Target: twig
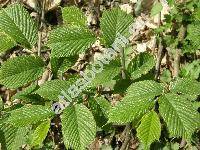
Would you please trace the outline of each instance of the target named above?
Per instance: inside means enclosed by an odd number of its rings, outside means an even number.
[[[124,130],[125,132],[125,139],[120,149],[121,150],[126,150],[127,147],[131,138],[131,124],[127,124]]]
[[[174,61],[174,78],[177,78],[179,74],[180,66],[180,59],[181,49],[176,49],[176,51]]]
[[[163,47],[162,43],[162,39],[160,39],[158,49],[157,59],[156,63],[156,67],[155,80],[157,80],[159,76],[160,72],[160,67],[162,59]]]
[[[179,47],[176,51],[174,61],[174,76],[175,78],[178,77],[180,69],[180,62],[181,54],[181,50]],[[187,27],[184,25],[182,25],[178,36],[179,40],[179,45],[181,45],[185,37],[187,31]]]
[[[163,47],[162,40],[162,36],[161,34],[158,48],[157,58],[156,65],[155,71],[156,69],[155,74],[155,80],[157,80],[159,76],[160,72],[160,68],[162,59]],[[158,25],[160,28],[161,24],[161,13],[160,11],[158,18]]]
[[[120,51],[121,58],[122,70],[122,79],[126,79],[125,68],[125,57],[124,50],[123,47]]]
[[[45,11],[46,0],[42,0],[40,3],[39,1],[37,2],[41,4],[40,5],[39,18],[40,16],[39,20],[39,24],[38,37],[38,56],[41,56],[41,52],[42,42],[42,32],[44,25]]]

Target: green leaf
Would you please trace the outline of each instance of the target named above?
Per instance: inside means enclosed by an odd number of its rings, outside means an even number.
[[[67,149],[70,148],[76,149],[77,150],[81,150],[85,149],[88,144],[94,140],[96,132],[96,126],[95,121],[92,114],[85,106],[81,104],[77,104],[77,105],[70,107],[68,107],[64,110],[62,116],[61,114],[62,128],[62,132],[64,140],[64,143]]]
[[[1,36],[0,41],[0,55],[3,51],[4,52],[12,48],[16,45],[15,41],[10,37],[4,33],[0,31],[0,38]]]
[[[81,26],[85,27],[83,26],[87,27],[86,26],[87,19],[86,16],[84,16],[83,12],[78,8],[74,6],[69,6],[71,7],[66,7],[62,9],[62,14],[64,23],[68,25],[77,26]]]
[[[37,27],[34,21],[32,20],[30,15],[29,14],[22,5],[18,4],[12,4],[14,5],[10,5],[6,8],[1,10],[0,13],[0,30],[4,32],[18,43],[27,48],[32,48],[36,42],[37,40]]]
[[[162,11],[163,7],[161,3],[160,2],[156,2],[153,6],[153,8],[151,10],[151,17],[152,17],[158,14]]]
[[[37,122],[45,120],[53,116],[54,114],[54,112],[49,108],[45,106],[37,105],[27,105],[15,110],[11,111],[11,114],[6,122],[15,125],[17,127],[25,126],[37,123]]]
[[[141,77],[143,75],[148,73],[155,65],[155,61],[153,56],[147,53],[141,53],[135,57],[129,64],[127,69],[129,73],[130,73],[133,80],[134,80]]]
[[[69,69],[74,65],[78,58],[79,57],[63,57],[59,58],[53,57],[55,58],[51,58],[51,68],[54,75],[57,76],[58,74],[58,76],[63,74],[63,73]]]
[[[67,81],[62,80],[58,80],[58,79],[45,82],[38,90],[34,92],[34,93],[38,94],[44,98],[47,99],[52,100],[56,100],[60,97],[57,96],[61,95],[62,90],[63,91],[67,91],[70,86],[72,86],[76,79],[77,78],[73,78]]]
[[[29,130],[28,127],[25,127],[17,128],[11,125],[7,124],[6,125],[5,123],[0,125],[0,131],[1,139],[0,137],[1,148],[4,150],[17,150],[15,149],[19,150],[22,145],[27,144],[27,134]]]
[[[182,67],[180,74],[181,77],[194,79],[198,79],[200,75],[200,60],[195,60],[191,63],[188,63]]]
[[[172,77],[171,73],[168,69],[164,69],[160,77],[160,81],[166,83],[167,83],[171,82],[172,78],[171,75]]]
[[[97,124],[97,126],[101,127],[106,124],[106,123],[108,120],[108,113],[111,108],[111,104],[104,98],[102,97],[97,97],[93,98],[90,98],[89,101],[89,106],[93,114]]]
[[[50,127],[50,120],[45,120],[47,121],[42,122],[35,130],[32,136],[33,137],[31,142],[31,146],[36,146],[41,145],[44,140],[46,137]]]
[[[120,34],[128,38],[129,34],[130,34],[129,31],[130,26],[133,21],[133,19],[132,15],[128,14],[120,9],[119,8],[115,8],[111,10],[105,10],[103,14],[100,23],[101,23],[100,25],[102,32],[102,37],[105,42],[106,46],[108,46],[112,45],[117,37],[117,34]]]
[[[27,102],[27,101],[29,102],[40,101],[41,99],[42,98],[38,95],[33,93],[35,91],[40,87],[36,84],[33,84],[27,87],[21,91],[17,92],[12,98],[12,100],[16,99],[20,99]]]
[[[94,86],[102,85],[107,86],[109,82],[110,83],[113,79],[114,81],[114,77],[115,77],[119,74],[121,69],[121,65],[119,60],[114,60],[112,61],[108,64],[103,65],[103,69],[100,73],[96,73],[95,76],[96,77],[92,80],[91,85],[91,86],[96,87]],[[87,72],[88,70],[84,71]],[[91,71],[90,67],[89,69]]]
[[[197,111],[193,106],[192,102],[191,102],[184,96],[173,94],[170,93],[160,97],[159,102],[159,111],[160,113],[167,125],[167,127],[171,137],[182,137],[186,139],[190,139],[192,134],[198,126],[199,120],[200,119]]]
[[[186,39],[190,40],[192,44],[195,48],[194,50],[189,50],[189,51],[194,52],[196,51],[193,51],[199,49],[200,47],[200,22],[195,22],[193,23],[189,25],[188,24],[187,31],[187,35]]]
[[[154,103],[154,98],[159,95],[163,93],[163,88],[161,84],[155,82],[155,81],[145,80],[147,81],[142,81],[134,83],[129,87],[127,91],[127,95],[114,107],[111,110],[109,116],[109,121],[121,124],[130,122],[134,120],[135,119],[137,119],[143,115],[147,112],[153,107]]]
[[[137,135],[140,140],[144,145],[145,149],[150,149],[150,145],[156,140],[159,140],[161,133],[161,127],[160,120],[156,112],[152,111],[150,112],[144,116],[143,117],[141,121],[141,123],[137,129]]]
[[[54,57],[67,57],[79,54],[84,52],[94,43],[96,39],[94,35],[88,30],[83,28],[77,27],[60,27],[54,30],[50,33],[50,37],[47,45],[52,49],[52,53],[51,56]]]
[[[22,86],[37,79],[41,76],[42,76],[44,69],[44,63],[42,59],[38,57],[30,56],[21,56],[13,58],[12,58],[5,62],[2,66],[0,70],[0,84],[2,84],[9,88],[17,88]]]
[[[179,93],[191,95],[198,95],[196,96],[200,95],[200,82],[196,81],[197,80],[187,79],[188,78],[182,79],[180,78],[178,79],[172,83],[171,90],[171,92],[175,93]]]

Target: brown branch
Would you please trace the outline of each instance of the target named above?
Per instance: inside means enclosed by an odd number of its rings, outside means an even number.
[[[125,139],[120,149],[121,150],[126,150],[127,147],[131,138],[131,124],[127,124],[124,130],[125,132]]]
[[[158,51],[156,65],[156,70],[155,68],[156,71],[155,76],[155,80],[157,80],[159,76],[160,72],[160,68],[162,59],[163,47],[162,43],[162,39],[160,39],[159,46],[158,47]]]
[[[181,50],[179,47],[176,51],[174,61],[174,78],[178,77],[180,70],[180,64],[181,54]],[[182,25],[178,36],[179,41],[179,45],[181,45],[182,44],[185,37],[187,31],[187,27],[184,25]]]
[[[44,26],[45,12],[46,0],[41,0],[43,1],[38,1],[40,8],[39,13],[38,11],[39,15],[39,23],[38,38],[38,56],[41,56],[41,52],[42,42],[42,31]]]
[[[158,48],[157,58],[155,72],[155,80],[159,80],[158,79],[160,72],[160,68],[162,59],[163,49],[162,39],[162,35],[161,34]],[[160,28],[161,24],[161,13],[160,11],[158,18],[158,25]]]

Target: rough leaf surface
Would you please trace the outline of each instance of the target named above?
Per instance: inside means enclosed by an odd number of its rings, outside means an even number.
[[[46,137],[50,127],[50,120],[47,119],[47,120],[41,123],[35,130],[32,136],[31,146],[32,144],[32,146],[36,146],[41,145],[44,140]]]
[[[28,83],[37,79],[41,76],[42,76],[44,69],[44,63],[42,59],[38,57],[30,56],[20,56],[18,57],[9,59],[9,60],[4,63],[0,69],[0,84],[2,84],[9,88],[17,88],[22,86]]]
[[[186,78],[182,79],[180,78],[178,79],[172,84],[171,89],[172,92],[177,93],[192,95],[200,95],[200,82],[197,81],[189,78]]]
[[[0,131],[1,139],[0,137],[1,148],[4,150],[13,150],[20,149],[21,146],[25,144],[27,144],[27,134],[29,130],[29,128],[27,127],[23,127],[17,128],[9,124],[5,123],[1,124],[0,125]]]
[[[64,23],[68,25],[77,26],[81,26],[85,27],[84,26],[86,27],[87,18],[84,15],[82,11],[78,8],[74,6],[70,6],[72,7],[66,7],[62,9],[62,14]]]
[[[29,106],[27,105],[15,110],[11,111],[11,113],[7,121],[7,123],[9,123],[15,126],[16,127],[20,127],[29,125],[37,123],[37,122],[45,120],[53,116],[54,114],[54,113],[49,107],[38,105],[33,105]]]
[[[190,139],[195,129],[197,129],[198,124],[200,119],[197,111],[193,106],[192,102],[188,101],[186,97],[179,95],[169,93],[159,98],[159,111],[160,113],[167,125],[167,127],[171,137],[182,137],[186,139]]]
[[[22,5],[18,4],[13,4],[8,7],[0,11],[0,30],[5,32],[8,36],[12,37],[16,42],[23,46],[27,48],[32,48],[36,42],[37,40],[37,28],[36,23],[32,20],[30,15],[29,14]]]
[[[86,147],[94,139],[96,132],[96,124],[94,118],[92,114],[85,106],[81,104],[77,104],[77,105],[69,107],[66,108],[61,116],[62,126],[62,130],[64,141],[66,148],[72,148],[77,150],[81,150],[86,149]]]
[[[137,129],[137,135],[140,140],[143,144],[145,148],[146,149],[148,150],[150,147],[151,143],[157,140],[159,140],[161,133],[161,127],[160,120],[156,112],[152,111],[151,111],[142,118],[140,126]]]
[[[95,41],[96,39],[94,35],[88,30],[84,28],[78,27],[60,27],[54,30],[50,33],[50,37],[48,42],[48,46],[51,48],[52,52],[51,56],[54,57],[67,57],[82,53],[86,51]]]
[[[132,79],[136,79],[142,76],[143,75],[148,73],[155,65],[155,61],[153,56],[147,53],[141,53],[135,57],[129,64],[127,69],[130,74]]]
[[[70,86],[73,85],[73,84],[76,80],[72,78],[73,79],[71,79],[67,81],[61,80],[57,80],[59,79],[49,81],[44,84],[36,91],[34,93],[38,94],[44,98],[46,99],[53,100],[57,100],[59,95],[61,94],[61,91],[67,91]]]
[[[127,95],[114,107],[111,110],[109,116],[109,121],[121,124],[130,122],[139,117],[141,117],[146,113],[152,108],[154,104],[154,100],[155,96],[157,96],[163,93],[163,88],[161,84],[157,83],[154,81],[147,80],[145,81],[137,82],[132,84],[128,89],[127,91]]]
[[[1,36],[0,41],[0,54],[12,48],[16,45],[16,42],[10,37],[3,32],[0,31],[0,38]]]
[[[117,36],[117,34],[120,34],[126,37],[130,36],[129,35],[129,28],[132,22],[133,22],[133,18],[132,15],[128,14],[120,9],[119,8],[115,8],[111,10],[106,10],[103,14],[101,19],[101,23],[100,25],[102,32],[102,36],[104,41],[107,46],[109,46],[113,44]]]

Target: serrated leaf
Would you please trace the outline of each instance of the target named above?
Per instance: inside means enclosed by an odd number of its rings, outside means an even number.
[[[102,37],[105,42],[106,46],[108,46],[112,45],[117,37],[117,34],[120,34],[128,38],[129,34],[130,34],[129,31],[130,26],[133,21],[133,19],[132,15],[128,14],[120,9],[119,8],[115,8],[111,10],[105,10],[103,14],[100,22],[100,26],[102,31]]]
[[[62,115],[61,116],[62,126],[62,130],[64,141],[66,148],[72,148],[77,150],[81,150],[85,149],[88,144],[94,140],[96,132],[96,124],[92,114],[85,106],[81,104],[77,104],[77,105],[70,107],[68,107],[64,110]]]
[[[93,114],[97,124],[97,126],[101,127],[106,124],[106,123],[108,120],[108,113],[111,108],[111,105],[105,98],[101,97],[97,97],[95,98],[90,98],[88,102],[89,102],[89,106]]]
[[[141,53],[135,57],[129,64],[127,68],[128,72],[131,74],[131,78],[135,80],[136,79],[142,76],[143,75],[148,73],[155,65],[155,61],[153,56],[147,53]]]
[[[185,78],[198,79],[200,75],[200,60],[194,60],[192,63],[188,63],[181,68],[180,76]]]
[[[33,84],[27,87],[21,91],[17,92],[12,98],[12,100],[16,99],[20,99],[21,100],[30,102],[39,101],[41,100],[41,97],[39,95],[32,93],[35,91],[40,87],[36,84]]]
[[[31,142],[31,146],[36,146],[41,145],[44,140],[46,137],[50,127],[50,120],[45,120],[47,121],[42,122],[35,130],[32,136],[33,137]]]
[[[12,58],[7,61],[3,63],[2,67],[0,69],[0,84],[2,84],[9,88],[17,88],[22,86],[28,83],[37,79],[41,76],[42,76],[44,69],[44,63],[42,59],[38,57],[30,56],[21,56],[13,58]]]
[[[0,41],[0,55],[3,51],[4,52],[12,48],[16,45],[16,42],[10,37],[4,33],[0,31],[0,38],[1,36]]]
[[[36,42],[37,38],[37,27],[34,21],[32,20],[30,15],[29,14],[22,5],[18,4],[13,4],[11,5],[10,5],[6,8],[1,10],[0,13],[0,30],[4,32],[18,43],[27,48],[32,48]]]
[[[163,88],[161,84],[155,82],[155,81],[145,80],[147,81],[142,81],[134,83],[129,87],[127,91],[127,95],[114,107],[111,110],[109,116],[109,121],[121,124],[130,122],[134,120],[135,119],[137,119],[143,115],[147,112],[153,107],[154,103],[154,98],[159,95],[163,93]]]
[[[17,128],[11,125],[7,124],[6,125],[5,123],[0,125],[0,131],[1,139],[0,137],[1,148],[5,150],[16,150],[20,149],[21,146],[25,144],[26,144],[27,136],[27,132],[29,131],[28,127],[25,127]]]
[[[88,30],[84,28],[76,27],[60,27],[54,30],[50,33],[50,37],[47,45],[52,49],[52,53],[51,56],[54,57],[67,57],[79,54],[84,52],[94,43],[96,39],[94,35]]]
[[[85,26],[86,28],[86,24],[87,20],[86,15],[85,17],[83,13],[78,7],[72,6],[68,7],[66,7],[62,9],[62,14],[64,23],[68,25],[79,26]]]
[[[159,140],[161,133],[161,127],[160,120],[156,112],[152,111],[150,112],[144,116],[143,117],[141,121],[141,123],[137,129],[137,135],[140,140],[144,145],[145,149],[149,149],[151,144],[156,140]]]
[[[53,57],[55,58],[51,58],[51,68],[54,75],[57,76],[58,74],[58,76],[60,75],[69,69],[74,65],[77,60],[78,57],[63,57],[59,58]]]
[[[166,83],[167,83],[171,82],[172,78],[171,76],[172,76],[170,71],[167,69],[163,70],[163,71],[160,77],[160,81]]]
[[[61,80],[57,80],[59,79],[48,81],[44,84],[36,91],[34,93],[38,94],[44,98],[46,99],[53,100],[57,100],[59,95],[61,95],[62,90],[63,91],[67,91],[69,87],[73,85],[73,84],[76,80],[76,78],[71,78],[71,79],[67,81]]]
[[[158,14],[162,11],[163,7],[161,3],[160,2],[156,2],[153,6],[153,8],[151,10],[151,17],[152,17]]]
[[[49,107],[38,105],[32,105],[28,106],[28,105],[15,110],[11,111],[11,113],[7,121],[7,123],[9,123],[17,127],[25,126],[37,123],[37,122],[45,120],[53,116],[54,114],[54,113]]]
[[[197,110],[194,108],[192,103],[183,96],[170,93],[160,97],[159,102],[159,111],[160,113],[167,125],[167,127],[171,137],[182,137],[185,139],[190,139],[193,132],[197,129],[200,118],[199,118]]]
[[[100,85],[102,85],[107,86],[109,82],[110,83],[113,79],[114,81],[114,77],[115,77],[119,74],[121,69],[121,65],[119,60],[114,60],[112,61],[108,64],[103,65],[103,69],[100,73],[96,73],[95,76],[95,77],[92,81],[90,85],[94,87]],[[93,70],[89,68],[90,71]],[[87,72],[87,71],[88,70],[84,71]]]
[[[179,93],[191,95],[200,95],[200,82],[197,81],[192,79],[184,78],[185,79],[178,78],[177,80],[173,82],[171,88],[171,92],[175,93]]]
[[[200,22],[198,21],[193,23],[189,25],[188,24],[187,31],[187,35],[186,39],[190,40],[190,41],[194,47],[193,49],[189,48],[190,53],[191,52],[194,52],[198,49],[200,48]]]

